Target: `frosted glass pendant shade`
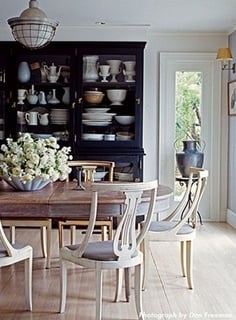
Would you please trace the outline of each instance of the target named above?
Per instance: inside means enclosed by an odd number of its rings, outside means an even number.
[[[47,18],[46,14],[39,8],[39,4],[37,0],[29,0],[29,8],[25,10],[21,13],[20,17],[16,17],[8,19],[8,23],[11,27],[13,36],[17,42],[21,43],[25,47],[31,50],[38,49],[45,46],[51,42],[55,34],[56,28],[58,26],[58,22]]]

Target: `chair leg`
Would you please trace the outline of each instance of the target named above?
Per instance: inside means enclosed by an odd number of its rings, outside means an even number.
[[[125,289],[126,301],[129,302],[130,300],[130,279],[131,275],[130,274],[131,268],[125,268],[124,272],[125,274]]]
[[[62,248],[62,247],[64,243],[64,230],[63,225],[59,220],[58,225],[58,231],[59,245],[59,249]]]
[[[181,264],[181,268],[183,277],[186,277],[186,245],[185,241],[181,241],[180,244],[180,252]]]
[[[144,320],[144,317],[142,305],[142,264],[138,264],[140,265],[135,266],[135,300],[136,308],[139,320]]]
[[[103,225],[102,227],[101,225],[102,241],[108,240],[107,239],[107,226]]]
[[[113,221],[111,218],[111,222],[109,227],[108,228],[108,240],[112,240],[113,238]]]
[[[47,257],[46,268],[50,269],[51,259],[51,239],[52,227],[52,223],[51,218],[48,222],[47,229]]]
[[[41,232],[41,245],[43,257],[46,258],[47,256],[47,249],[46,244],[47,242],[46,237],[47,239],[46,232],[46,228],[47,227],[43,226],[40,228]]]
[[[186,262],[187,276],[187,280],[189,289],[193,289],[192,272],[192,262],[193,258],[192,247],[192,241],[187,241],[186,244]]]
[[[123,273],[123,269],[117,269],[116,272],[116,289],[114,302],[116,302],[120,301],[120,299],[122,288]]]
[[[33,251],[31,248],[30,257],[26,259],[25,260],[25,291],[26,305],[28,310],[31,311],[32,311],[32,265],[33,255]]]
[[[67,287],[67,265],[65,260],[61,260],[60,267],[60,311],[58,312],[63,313],[65,312],[66,299]]]
[[[95,320],[101,320],[102,318],[102,270],[100,269],[96,269],[96,316]]]
[[[140,245],[140,249],[143,254],[143,270],[142,287],[143,292],[146,288],[147,284],[147,277],[149,266],[149,247],[148,234],[144,239]]]
[[[10,226],[10,240],[12,244],[15,244],[15,226]]]
[[[70,232],[71,240],[71,244],[75,244],[76,232],[76,226],[70,226]]]
[[[116,290],[114,302],[116,302],[120,301],[121,293],[122,289],[123,275],[124,273],[125,285],[125,293],[126,301],[129,302],[130,300],[130,268],[126,268],[124,269],[117,269],[116,272]]]

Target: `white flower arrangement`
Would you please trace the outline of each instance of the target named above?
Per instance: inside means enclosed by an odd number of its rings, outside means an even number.
[[[46,139],[33,139],[29,133],[24,133],[15,141],[10,138],[6,138],[6,144],[1,144],[0,161],[0,176],[9,180],[13,178],[17,177],[24,183],[31,181],[38,177],[44,180],[50,180],[53,182],[59,179],[61,181],[66,179],[71,170],[67,163],[71,157],[69,154],[71,150],[70,147],[62,147],[61,149],[55,137],[51,137]]]

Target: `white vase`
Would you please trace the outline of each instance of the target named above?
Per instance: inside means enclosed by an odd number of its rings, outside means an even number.
[[[57,99],[56,94],[56,89],[52,89],[52,96],[49,100],[48,98],[48,103],[51,104],[58,104],[61,102],[59,101],[61,100]]]
[[[36,177],[31,181],[30,181],[23,183],[21,179],[18,177],[11,177],[11,179],[8,177],[2,177],[3,180],[16,190],[23,191],[34,191],[39,190],[43,188],[51,182],[52,181],[48,179],[48,180],[43,179],[40,177]]]
[[[99,58],[99,56],[84,56],[83,59],[83,81],[92,82],[96,82],[99,77],[98,75],[97,68],[97,62]]]
[[[120,68],[121,60],[107,60],[107,62],[110,66],[110,73],[112,76],[112,80],[111,78],[110,82],[118,82],[118,79],[117,81],[116,77],[121,71],[121,66]]]
[[[24,61],[23,61],[19,63],[17,77],[18,77],[18,81],[22,83],[27,83],[30,79],[31,75],[30,68],[28,62]]]
[[[63,87],[64,91],[63,97],[62,98],[62,102],[67,105],[70,103],[70,88],[68,87]]]

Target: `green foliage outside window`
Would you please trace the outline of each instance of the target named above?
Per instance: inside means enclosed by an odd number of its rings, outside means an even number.
[[[176,148],[181,150],[182,146],[182,140],[200,140],[201,126],[201,116],[200,112],[201,94],[202,72],[176,72],[176,136]]]

